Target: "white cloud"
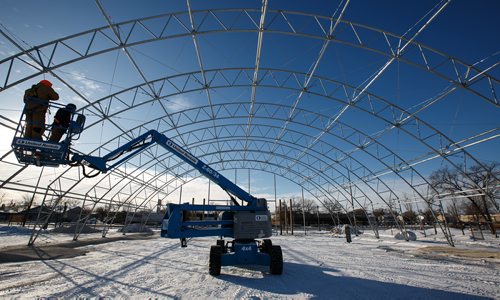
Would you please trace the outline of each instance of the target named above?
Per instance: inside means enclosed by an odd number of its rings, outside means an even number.
[[[80,96],[75,95],[71,97],[70,98],[71,102],[75,103],[74,102],[80,103],[87,104]]]
[[[71,72],[71,78],[77,82],[78,84],[78,88],[83,91],[85,91],[83,93],[86,97],[90,97],[95,91],[103,91],[102,86],[95,82],[86,78],[86,74],[82,72]]]
[[[178,111],[191,108],[195,106],[191,103],[190,99],[184,95],[177,95],[179,96],[170,97],[162,101],[167,104],[165,105],[166,109],[172,112]]]

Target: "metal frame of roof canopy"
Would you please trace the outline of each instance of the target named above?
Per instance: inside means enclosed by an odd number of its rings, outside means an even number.
[[[415,112],[409,112],[388,100],[371,93],[365,92],[363,97],[353,104],[348,95],[350,91],[355,92],[357,87],[324,77],[314,76],[313,85],[305,93],[331,100],[343,105],[349,106],[382,120],[387,124],[387,128],[380,135],[392,130],[407,127],[409,132],[418,140],[428,142],[432,153],[441,156],[451,155],[455,152],[464,150],[463,146],[436,129],[432,125],[417,117]],[[97,100],[93,103],[101,103],[101,106],[108,107],[114,102],[118,102],[125,107],[112,113],[107,117],[114,117],[133,108],[178,95],[203,90],[196,85],[198,72],[190,72],[183,74],[178,74],[152,81],[163,86],[162,92],[158,98],[150,98],[146,95],[139,96],[142,85],[132,87]],[[208,70],[204,72],[211,75],[211,89],[253,87],[250,75],[252,68],[225,68]],[[283,89],[299,92],[303,90],[299,80],[308,74],[305,73],[281,69],[270,69],[260,68],[264,73],[259,83],[259,87]],[[318,115],[313,121],[321,124],[323,131],[343,131],[343,128],[332,127],[331,116]],[[168,120],[163,120],[164,126],[175,128],[179,126],[180,117],[175,118],[168,114]],[[358,148],[363,148],[369,145],[375,137],[362,138],[354,135],[358,142]],[[206,108],[202,107],[200,112],[195,113],[195,118],[185,117],[193,120],[207,116]],[[498,137],[498,128],[486,133],[484,140]],[[226,112],[230,115],[230,109],[219,109],[215,117],[220,118],[228,117],[220,114]],[[286,109],[273,112],[269,117],[274,118],[285,113]],[[240,107],[235,111],[244,110],[248,113],[249,108],[243,103],[236,103]],[[97,114],[91,106],[83,107],[92,113]],[[90,127],[101,123],[99,119],[87,126]],[[480,163],[468,154],[464,154],[475,163]],[[346,93],[334,93],[338,90],[346,91]],[[444,97],[449,94],[439,94],[438,97]],[[334,124],[343,124],[337,120]],[[172,83],[174,78],[178,83]],[[160,129],[160,122],[156,127]],[[286,116],[287,121],[290,116]]]
[[[332,96],[334,89],[355,90],[353,86],[324,78],[319,77],[314,80],[317,88],[308,89],[307,93],[329,99],[344,105],[348,105],[382,120],[387,124],[387,128],[376,136],[370,136],[366,134],[352,133],[352,129],[337,120],[335,128],[329,128],[330,116],[318,116],[311,119],[312,123],[320,123],[322,128],[318,128],[322,133],[330,130],[342,132],[345,139],[349,138],[357,144],[354,150],[367,148],[375,140],[384,134],[396,128],[407,133],[427,146],[430,152],[418,159],[422,162],[441,157],[446,159],[459,153],[464,155],[464,162],[470,160],[475,163],[480,164],[466,152],[463,144],[454,141],[417,117],[415,113],[410,113],[386,100],[370,93],[355,103],[350,103],[348,97],[342,99]],[[249,73],[252,69],[221,69],[207,71],[212,77],[212,89],[235,87],[251,86]],[[300,83],[296,79],[305,75],[303,73],[272,69],[262,69],[266,72],[258,86],[301,91]],[[193,73],[180,74],[154,81],[172,85],[170,89],[165,88],[161,96],[162,99],[181,94],[200,90],[197,86],[190,83],[196,81],[196,72]],[[110,117],[117,116],[121,113],[134,108],[161,99],[137,99],[137,92],[142,86],[137,86],[96,101],[104,106],[110,106],[113,100],[123,103],[135,103],[111,114]],[[378,155],[398,162],[391,168],[391,172],[400,172],[405,170],[409,164],[418,164],[418,161],[408,162],[389,153],[388,155]],[[202,107],[198,112],[194,113],[195,118],[186,115],[183,119],[194,122],[203,117],[210,119],[212,114],[207,112],[210,107]],[[231,117],[231,104],[218,109],[216,118],[221,119]],[[263,117],[289,119],[285,116],[287,108],[282,107]],[[173,128],[178,129],[180,117],[170,116],[164,125]],[[485,137],[477,138],[474,142],[487,140],[498,136],[498,129],[485,133]],[[248,109],[244,103],[238,103],[236,110],[248,114]],[[183,88],[172,83],[174,77],[181,80]],[[315,141],[303,146],[305,151],[311,148]],[[94,126],[101,121],[96,121],[88,126]],[[237,70],[231,77],[228,72]],[[156,127],[160,129],[160,121]],[[330,86],[328,91],[324,86]],[[133,96],[132,100],[127,94]],[[298,113],[296,117],[302,117]]]
[[[297,12],[267,10],[267,18],[272,20],[262,30],[254,20],[251,14],[261,11],[253,9],[223,9],[219,10],[205,10],[173,13],[121,22],[83,32],[42,44],[25,50],[1,29],[1,34],[19,48],[21,52],[0,61],[0,66],[5,70],[0,91],[9,88],[34,77],[49,72],[58,78],[69,87],[72,86],[53,73],[60,67],[94,56],[143,44],[161,40],[225,32],[266,32],[275,34],[294,35],[339,43],[377,53],[390,58],[396,58],[400,61],[425,70],[451,83],[457,87],[465,89],[498,107],[500,105],[495,92],[499,83],[498,79],[488,75],[488,71],[499,66],[497,62],[484,69],[479,69],[456,58],[438,51],[427,46],[389,32],[363,25],[341,20],[338,26],[347,28],[342,31],[345,35],[330,35],[324,24],[336,23],[337,19],[328,17]],[[31,75],[12,80],[13,66],[18,64],[28,66],[31,71]],[[203,21],[193,30],[189,24],[183,24],[181,15],[199,15]],[[317,26],[305,31],[306,26],[293,26],[292,15]],[[98,34],[110,42],[103,47],[96,47],[94,43]],[[146,22],[154,19],[165,20],[163,28],[156,28]],[[206,18],[213,18],[220,28],[204,27]],[[65,53],[73,56],[57,61],[59,48],[64,48]],[[181,30],[169,34],[168,28],[175,22]],[[82,43],[82,37],[89,37],[88,44],[76,47],[73,43]],[[136,36],[135,32],[140,30],[142,39],[130,40],[130,36]],[[150,92],[144,91],[154,97],[157,92],[154,87],[149,86]],[[400,53],[402,43],[408,44],[404,53]],[[487,81],[487,87],[478,87],[481,81]],[[121,32],[118,36],[126,36],[125,40],[118,39],[115,32]],[[80,96],[90,104],[91,102],[84,95]],[[229,21],[235,21],[230,24],[225,24],[224,19]],[[364,37],[357,33],[362,29]]]
[[[375,139],[370,147],[359,147],[357,138],[350,141],[348,137],[352,137],[354,133],[366,140],[368,136],[346,124],[338,122],[344,130],[327,133],[351,144],[352,148],[352,153],[347,153],[321,140],[320,152],[313,149],[304,157],[307,168],[314,167],[312,173],[305,169],[294,170],[295,174],[300,174],[309,181],[313,181],[316,186],[329,186],[326,190],[327,194],[338,194],[335,201],[353,201],[352,186],[362,194],[358,197],[365,198],[372,204],[373,200],[364,193],[364,189],[372,190],[373,194],[379,196],[382,203],[386,194],[388,199],[398,199],[397,193],[388,187],[380,173],[394,172],[398,167],[384,162],[382,158],[387,159],[389,153],[393,160],[403,161],[400,157]],[[182,127],[194,124],[202,124],[211,121],[209,114],[199,113],[209,107],[199,107],[172,114],[172,120],[187,119],[189,123],[177,126],[175,131],[182,130],[185,138],[172,137],[196,142],[207,141],[207,145],[211,145],[214,140],[214,135],[210,128],[206,127],[192,131],[187,131]],[[232,114],[218,116],[219,120],[232,120],[231,124],[220,126],[219,135],[219,141],[223,144],[227,143],[227,138],[244,140],[242,136],[236,137],[235,133],[243,131],[244,121],[236,122],[246,118],[246,111],[238,108],[245,107],[245,103],[232,103],[221,105],[214,105],[215,111],[220,112],[232,112]],[[174,175],[178,176],[183,172],[189,174],[190,169],[185,170],[183,164],[169,165],[169,155],[161,156],[145,153],[145,157],[137,159],[145,165],[136,165],[132,162],[125,163],[131,169],[144,171],[137,176],[132,172],[120,174],[122,180],[126,178],[135,180],[161,161],[165,170],[174,170]],[[298,131],[288,130],[284,140],[280,141],[280,148],[270,156],[269,147],[257,147],[258,151],[269,156],[284,157],[290,153],[281,142],[295,146],[296,153],[306,145],[300,143],[314,138]],[[256,119],[271,119],[284,121],[289,107],[284,105],[257,103],[257,111],[265,111],[268,115],[260,113]],[[422,200],[428,199],[428,195],[424,195],[418,190],[418,186],[427,185],[427,180],[409,165],[409,179],[405,178],[403,170],[395,172],[414,192]],[[274,138],[279,128],[258,124],[253,126],[250,144],[257,140],[266,140],[272,144],[276,142]],[[356,151],[362,151],[383,163],[386,168],[377,174],[365,166],[352,155]],[[319,118],[328,119],[327,115],[321,115],[315,112],[298,109],[296,113],[315,117],[309,117],[310,123],[300,123],[307,118],[296,117],[293,123],[317,129],[323,128],[315,121]],[[99,181],[108,184],[99,188],[105,193],[98,196],[95,188],[90,189],[86,194],[86,199],[90,192],[95,199],[105,198],[111,191],[116,182],[104,177]],[[160,129],[158,126],[162,119],[160,118],[141,125],[130,131],[133,136],[137,135],[138,131],[150,128]],[[292,171],[293,167],[299,164],[304,165],[298,158],[284,160],[273,165],[281,165],[285,170]],[[228,155],[232,151],[242,151],[237,149],[232,145],[230,150],[219,154],[226,161],[236,159]],[[168,186],[155,186],[158,192],[173,190]],[[199,146],[187,145],[187,147],[199,152]],[[203,155],[193,152],[201,157],[206,155],[207,149],[202,149]],[[340,173],[334,166],[342,167],[345,171]],[[118,137],[102,145],[113,144]],[[331,153],[340,153],[336,158],[332,158]],[[266,162],[272,164],[273,160],[267,157]],[[153,179],[164,174],[160,173],[154,177],[147,176]],[[359,206],[364,207],[359,200],[355,200]],[[118,191],[113,197],[123,195]],[[290,161],[285,167],[282,166],[285,161]],[[234,127],[231,134],[228,127]],[[176,183],[173,189],[177,188],[180,184]],[[217,149],[208,149],[216,153]],[[224,133],[230,134],[225,138]],[[71,186],[64,189],[71,190]],[[340,183],[336,178],[342,179]],[[144,188],[151,187],[146,184]],[[121,142],[127,142],[123,138]],[[144,190],[140,188],[137,192]],[[350,179],[355,178],[356,182]],[[67,175],[60,176],[71,177]]]
[[[498,63],[481,70],[460,60],[418,43],[414,39],[450,1],[444,1],[424,24],[408,38],[370,27],[343,20],[343,13],[349,2],[345,3],[338,18],[296,12],[268,10],[264,0],[261,10],[249,9],[193,10],[187,0],[187,11],[143,18],[119,23],[112,22],[98,1],[98,6],[109,25],[76,34],[25,50],[4,32],[0,33],[20,49],[20,53],[0,61],[0,70],[5,70],[0,81],[0,92],[46,72],[51,73],[88,104],[82,109],[97,116],[89,127],[108,121],[123,134],[98,146],[95,151],[110,149],[137,136],[138,132],[154,128],[178,139],[180,143],[221,170],[242,168],[257,169],[282,176],[302,186],[319,200],[351,203],[354,210],[354,202],[364,209],[363,201],[373,204],[376,197],[385,202],[385,194],[391,199],[399,199],[384,177],[392,174],[401,179],[417,197],[431,206],[429,195],[419,189],[428,182],[414,167],[419,164],[437,158],[445,160],[454,167],[458,167],[458,160],[480,164],[465,148],[500,136],[498,127],[456,142],[416,116],[436,102],[461,88],[499,108],[495,92],[499,80],[488,74]],[[132,199],[141,199],[132,205],[136,209],[156,198],[162,199],[195,177],[190,169],[167,154],[159,156],[150,149],[114,172],[104,176],[83,194],[72,192],[84,179],[81,173],[68,170],[57,176],[47,189],[32,185],[33,194],[45,190],[44,204],[55,208],[63,197],[70,195],[94,203],[127,203]],[[87,99],[58,74],[58,69],[81,60],[122,49],[144,82],[97,100]],[[396,60],[426,71],[451,83],[448,88],[416,112],[409,112],[388,100],[369,92],[369,86]],[[148,79],[127,49],[143,44],[184,37],[192,37],[199,70],[152,80]],[[388,58],[387,62],[361,86],[351,85],[314,74],[329,43],[339,43],[373,52]],[[228,32],[254,32],[258,33],[255,65],[250,68],[205,69],[201,50],[197,41],[198,36]],[[310,72],[264,68],[259,62],[264,34],[294,35],[323,41],[323,46]],[[404,159],[380,141],[381,136],[393,130],[399,130],[424,146],[430,152],[410,160]],[[121,127],[112,119],[148,103],[160,103],[165,113],[163,117],[131,129]],[[354,109],[381,120],[387,127],[376,135],[365,133],[340,121],[340,116],[348,109]],[[163,103],[171,97],[198,91],[205,92],[208,105],[169,114]],[[256,102],[256,92],[259,87],[294,91],[299,95],[291,106]],[[298,107],[303,95],[312,95],[340,104],[343,108],[332,116],[304,110]],[[213,104],[211,93],[216,89],[249,87],[252,92],[250,102]],[[15,189],[21,187],[15,182],[18,175],[24,173],[25,165],[19,167],[8,179],[0,182],[2,188]],[[356,153],[364,153],[380,162],[382,169],[373,170],[355,157]],[[304,126],[319,131],[319,135],[313,136],[287,128],[289,124]],[[347,151],[338,148],[325,141],[326,137],[341,140],[353,147]],[[14,78],[13,70],[20,65],[29,66],[30,74],[24,77]],[[258,122],[262,119],[282,121],[282,127],[267,126]],[[108,109],[117,102],[126,108],[110,113]],[[189,129],[183,121],[207,127],[195,130]],[[296,26],[299,21],[314,24],[308,28]],[[0,158],[0,163],[10,164],[7,153]],[[99,37],[104,38],[109,44],[96,45]],[[253,154],[255,150],[266,158],[258,160]],[[223,119],[231,122],[222,126],[215,121]],[[129,192],[137,185],[143,186],[138,192]],[[291,179],[286,174],[298,176]],[[234,148],[232,154],[226,148]]]

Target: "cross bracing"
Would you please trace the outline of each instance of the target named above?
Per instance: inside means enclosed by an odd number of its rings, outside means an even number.
[[[148,130],[155,129],[165,134],[218,170],[254,170],[283,177],[303,188],[320,203],[337,202],[346,212],[359,207],[369,214],[374,205],[390,206],[392,201],[401,201],[402,190],[432,208],[434,204],[429,200],[438,192],[431,189],[423,167],[437,160],[461,171],[462,165],[483,165],[468,149],[499,138],[499,126],[459,137],[443,131],[426,120],[425,115],[445,100],[465,93],[497,110],[499,105],[496,95],[498,80],[493,76],[499,67],[497,62],[468,63],[418,42],[416,38],[449,3],[444,2],[419,29],[410,34],[398,34],[349,21],[342,13],[350,7],[347,0],[332,17],[300,12],[270,9],[268,1],[262,1],[261,9],[229,9],[195,10],[187,0],[186,11],[159,15],[114,23],[98,0],[98,6],[107,25],[24,49],[8,32],[0,30],[4,38],[21,51],[0,61],[0,93],[5,92],[43,74],[51,74],[86,104],[78,110],[88,115],[87,130],[97,131],[101,128],[113,128],[118,134],[100,140],[94,147],[86,147],[85,154],[102,155]],[[77,199],[94,210],[97,204],[128,206],[134,211],[143,208],[154,209],[157,201],[171,201],[171,195],[199,177],[198,173],[158,147],[152,147],[113,171],[90,182],[77,168],[65,168],[57,171],[42,169],[37,176],[38,184],[26,177],[32,168],[17,164],[9,150],[1,154],[0,163],[11,172],[0,183],[2,189],[22,191],[43,195],[46,206],[56,208],[64,197]],[[93,97],[83,93],[67,79],[66,67],[83,63],[97,57],[120,51],[125,55],[139,81],[120,88],[116,86],[103,96]],[[439,92],[412,107],[405,107],[397,96],[380,94],[372,85],[384,73],[388,73],[392,64],[403,64],[431,75],[443,83]],[[192,40],[194,69],[170,71],[163,76],[151,76],[148,69],[142,66],[136,50],[142,46],[161,43],[179,43],[186,38]],[[349,47],[381,57],[384,66],[361,82],[342,80],[320,68],[335,46]],[[218,68],[206,67],[209,55],[204,40],[212,36],[228,36],[234,34],[251,34],[256,44],[252,65],[222,66]],[[320,52],[315,55],[308,70],[266,64],[266,40],[275,36],[318,41],[322,46]],[[170,106],[178,96],[195,97],[201,94],[204,100],[191,107],[172,110]],[[419,149],[417,154],[401,153],[391,140],[399,139]],[[151,118],[131,120],[129,115],[147,108],[158,113]],[[12,133],[16,120],[2,116],[1,125]],[[316,110],[307,103],[312,100],[329,105],[328,110]],[[369,119],[374,125],[367,127],[352,121],[357,118]],[[230,94],[236,90],[248,91],[243,100]],[[289,99],[272,102],[276,91]]]

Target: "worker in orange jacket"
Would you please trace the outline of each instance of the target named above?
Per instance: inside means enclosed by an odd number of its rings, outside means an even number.
[[[42,140],[42,137],[45,130],[45,116],[48,109],[50,100],[59,100],[59,95],[53,90],[51,81],[45,80],[41,80],[39,83],[26,90],[24,96],[25,108],[24,112],[26,117],[26,124],[24,137],[33,139]]]

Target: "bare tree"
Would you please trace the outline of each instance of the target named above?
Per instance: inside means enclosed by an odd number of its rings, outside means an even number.
[[[413,212],[414,212],[412,200],[409,196],[410,195],[404,194],[403,199],[402,199],[404,207],[405,207],[406,211]]]
[[[22,198],[22,202],[19,206],[21,210],[25,210],[30,208],[32,202],[32,198],[34,200],[33,196],[30,194],[23,194]]]
[[[100,207],[102,206],[98,207],[97,207],[95,211],[97,214],[98,218],[100,221],[104,221],[106,217],[109,213],[109,210],[105,207]]]
[[[414,210],[413,204],[412,200],[413,201],[409,195],[405,193],[402,200],[400,201],[402,202],[405,209],[405,211],[401,213],[404,222],[406,222],[413,225],[417,223],[417,214]]]
[[[316,204],[313,200],[309,199],[305,199],[302,202],[302,198],[297,197],[293,197],[295,198],[292,198],[293,204],[293,209],[294,211],[302,213],[303,211],[307,214],[316,212]]]
[[[329,213],[333,213],[342,211],[343,209],[340,203],[332,201],[324,201],[323,206]]]
[[[455,223],[457,223],[461,224],[460,216],[462,211],[460,208],[460,206],[457,206],[457,200],[453,199],[449,205],[447,207],[447,211],[453,218]]]
[[[17,212],[19,209],[19,208],[16,203],[16,201],[15,203],[12,199],[8,207],[9,209],[9,210]]]
[[[498,200],[500,181],[496,178],[500,177],[500,166],[498,162],[493,163],[484,165],[484,168],[480,166],[473,166],[463,172],[456,170],[451,170],[445,167],[432,173],[430,177],[430,184],[440,193],[444,193],[463,197],[469,201],[471,206],[479,215],[483,217],[490,229],[491,233],[496,235],[495,227],[489,210],[494,209],[499,210]]]
[[[24,194],[22,197],[22,210],[24,210],[26,211],[26,215],[24,217],[22,225],[24,228],[26,225],[26,223],[28,219],[29,213],[31,209],[32,206],[36,203],[36,199],[35,195],[29,194]]]
[[[73,208],[77,207],[80,202],[79,200],[67,198],[65,198],[60,201],[61,203],[65,203],[66,204],[68,208]]]

